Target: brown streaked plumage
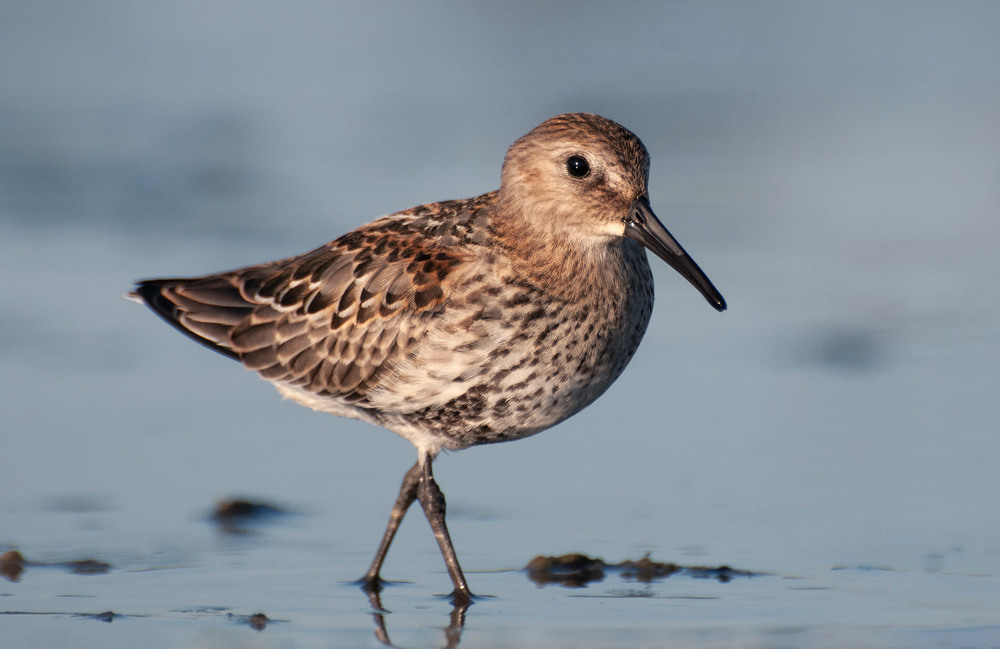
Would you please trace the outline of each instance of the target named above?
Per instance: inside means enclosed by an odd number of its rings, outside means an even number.
[[[410,440],[418,449],[418,461],[406,475],[380,547],[363,581],[371,593],[380,590],[380,568],[404,512],[418,499],[437,538],[459,602],[468,602],[470,593],[447,532],[444,499],[432,476],[431,462],[441,450],[522,438],[557,424],[595,400],[622,373],[643,335],[652,310],[653,284],[643,245],[653,251],[694,284],[718,311],[726,308],[722,296],[651,212],[647,198],[648,153],[637,137],[616,123],[596,115],[566,114],[549,119],[513,144],[504,161],[500,189],[474,198],[424,205],[382,218],[304,255],[200,278],[143,280],[132,293],[184,334],[258,372],[285,396],[311,408],[380,425]]]

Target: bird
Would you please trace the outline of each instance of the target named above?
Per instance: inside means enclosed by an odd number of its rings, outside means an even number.
[[[447,529],[445,496],[434,478],[431,465],[440,452],[526,438],[556,425],[592,403],[617,379],[637,350],[653,311],[653,278],[646,254],[647,248],[691,283],[718,312],[727,309],[723,296],[652,211],[648,195],[649,153],[638,137],[615,121],[589,113],[566,113],[546,120],[509,146],[502,165],[499,189],[471,198],[425,204],[379,218],[305,254],[202,277],[138,281],[129,297],[145,303],[160,317],[202,345],[238,361],[276,386],[282,396],[315,410],[378,425],[412,442],[418,459],[406,473],[376,555],[360,583],[370,595],[384,588],[381,567],[405,512],[418,501],[436,539],[453,586],[452,602],[468,604],[473,598]]]

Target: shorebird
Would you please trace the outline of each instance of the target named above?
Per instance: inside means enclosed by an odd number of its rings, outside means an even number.
[[[398,527],[411,503],[418,500],[435,536],[454,587],[453,602],[468,603],[472,597],[445,524],[446,501],[432,474],[432,462],[440,451],[519,439],[545,430],[587,407],[617,379],[637,349],[653,310],[653,280],[644,248],[649,249],[694,285],[717,311],[727,308],[721,293],[652,212],[647,191],[649,156],[643,143],[622,125],[593,114],[563,114],[542,123],[509,147],[502,168],[500,189],[472,198],[421,205],[374,221],[312,251],[290,258],[198,278],[139,281],[130,297],[141,300],[172,326],[213,350],[237,360],[275,385],[283,396],[315,410],[366,421],[399,434],[414,444],[419,457],[406,473],[380,545],[362,582],[369,594],[382,588],[381,568]]]

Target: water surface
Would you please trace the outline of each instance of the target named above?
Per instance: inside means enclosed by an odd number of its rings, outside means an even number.
[[[0,644],[11,647],[378,647],[376,610],[353,582],[367,567],[413,449],[390,433],[283,403],[268,384],[178,335],[123,295],[137,278],[212,272],[303,252],[375,217],[423,202],[475,195],[496,188],[505,147],[540,121],[564,110],[600,112],[638,132],[652,153],[652,206],[726,296],[730,310],[720,315],[668,268],[654,262],[658,300],[649,333],[627,372],[600,401],[569,421],[535,438],[440,457],[434,470],[449,499],[449,524],[473,591],[486,596],[466,611],[461,647],[998,647],[1000,586],[1000,404],[1000,311],[992,287],[1000,273],[1000,10],[991,3],[685,4],[612,6],[544,3],[522,8],[226,3],[201,5],[93,3],[8,4],[0,12],[0,299],[0,551],[16,550],[34,564],[0,583]],[[446,646],[456,615],[445,597],[450,585],[425,521],[407,518],[385,567],[384,630],[397,646]],[[523,569],[533,557],[571,552],[616,562],[644,557],[689,566],[727,566],[755,573],[726,583],[679,574],[645,584],[613,573],[584,587],[537,586]],[[292,512],[234,534],[221,531],[208,517],[219,498],[257,498]],[[65,563],[90,559],[110,565],[106,572],[78,574]],[[270,620],[261,631],[247,623],[258,612]]]

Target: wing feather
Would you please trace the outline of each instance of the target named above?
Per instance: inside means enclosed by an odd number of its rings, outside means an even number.
[[[199,278],[140,281],[134,293],[174,327],[216,351],[237,359],[264,378],[322,397],[338,397],[349,403],[361,402],[402,357],[445,307],[445,286],[466,259],[460,249],[439,247],[408,225],[412,216],[384,218],[299,257]]]

